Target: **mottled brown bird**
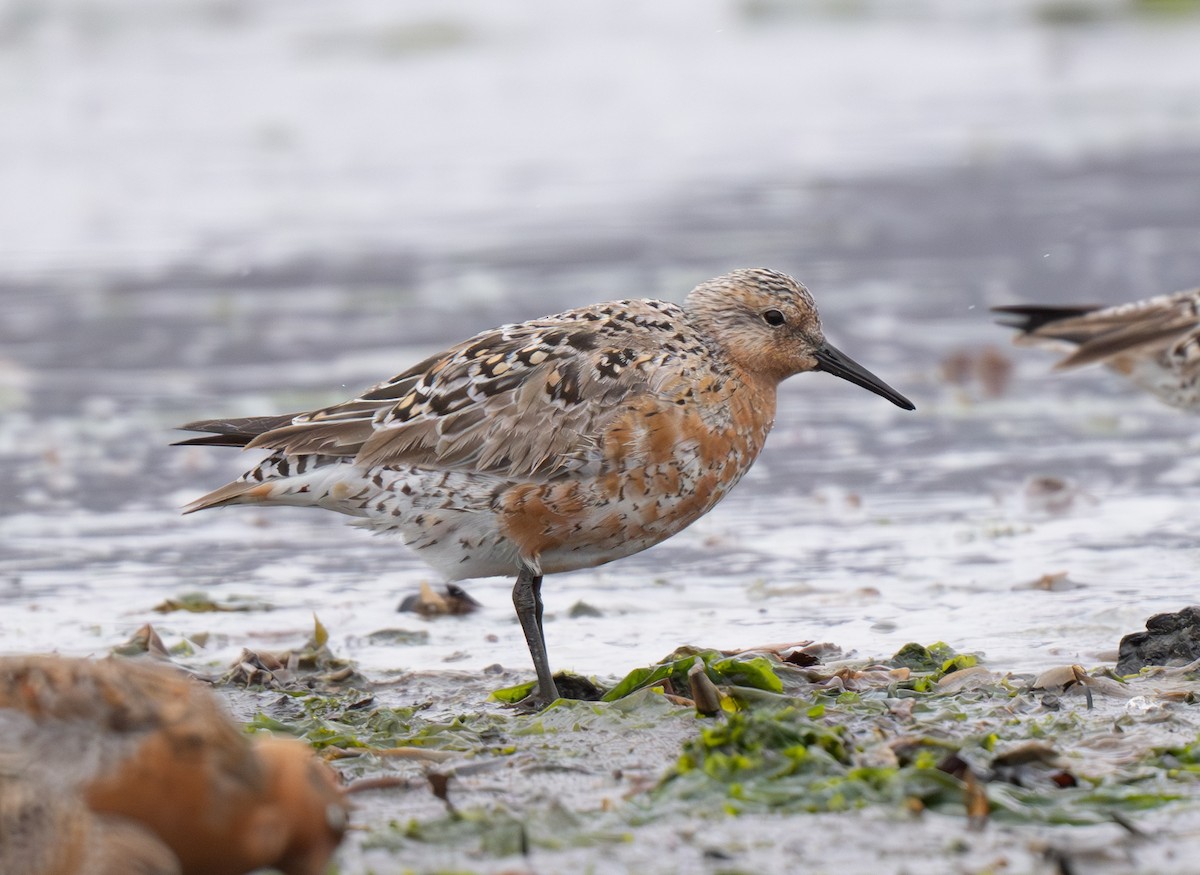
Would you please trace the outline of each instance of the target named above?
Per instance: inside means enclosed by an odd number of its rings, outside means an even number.
[[[484,332],[435,355],[344,403],[302,414],[193,422],[183,428],[213,434],[182,442],[268,449],[270,456],[239,479],[193,502],[186,511],[235,504],[312,506],[345,513],[372,530],[398,532],[411,549],[450,580],[503,575],[517,577],[512,597],[538,677],[537,703],[558,697],[545,649],[540,590],[543,574],[589,568],[641,551],[679,532],[705,514],[740,480],[759,454],[775,420],[777,386],[784,378],[807,371],[826,371],[870,390],[908,410],[912,403],[825,341],[815,304],[807,289],[783,273],[748,268],[708,281],[691,291],[684,306],[656,300],[615,300]]]

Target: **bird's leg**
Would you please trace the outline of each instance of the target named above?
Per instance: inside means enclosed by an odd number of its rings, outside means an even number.
[[[537,627],[541,644],[542,651],[547,654],[547,665],[548,663],[548,651],[545,644],[543,614],[544,606],[541,594],[541,590],[543,579],[541,575],[532,577],[531,587],[535,601],[535,614]]]
[[[536,670],[538,685],[534,700],[542,705],[548,705],[560,696],[551,673],[542,627],[543,605],[540,593],[542,576],[533,574],[529,569],[522,568],[513,589],[513,602]]]

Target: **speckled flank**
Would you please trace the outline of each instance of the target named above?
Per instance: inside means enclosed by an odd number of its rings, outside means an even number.
[[[1100,362],[1171,406],[1200,411],[1200,288],[1105,308],[1078,307],[1066,308],[1019,306],[997,308],[1005,317],[1005,323],[1021,330],[1017,343],[1067,348],[1071,353],[1056,366],[1062,369]]]

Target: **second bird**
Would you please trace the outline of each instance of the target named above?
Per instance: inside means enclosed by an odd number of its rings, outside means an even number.
[[[1110,307],[1018,305],[992,308],[1000,315],[1000,324],[1020,330],[1015,340],[1018,344],[1049,346],[1068,350],[1070,354],[1055,366],[1060,370],[1096,363],[1103,363],[1171,406],[1200,411],[1200,288]]]
[[[419,556],[450,580],[515,575],[513,600],[537,673],[536,704],[558,698],[546,653],[540,592],[543,574],[589,568],[639,552],[677,533],[709,511],[742,477],[757,457],[774,422],[777,385],[801,371],[824,371],[857,384],[910,411],[912,402],[825,341],[814,301],[806,288],[782,272],[747,268],[705,282],[691,292],[683,306],[656,300],[616,300],[483,332],[340,404],[307,413],[190,423],[183,428],[210,434],[182,442],[262,448],[272,453],[241,478],[191,503],[186,512],[232,504],[315,506],[350,515],[372,531],[396,531]]]

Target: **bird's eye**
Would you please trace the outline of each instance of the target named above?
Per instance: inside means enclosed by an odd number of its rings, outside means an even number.
[[[782,325],[786,321],[783,313],[776,309],[770,309],[765,311],[761,314],[764,322],[770,326],[775,327]]]

